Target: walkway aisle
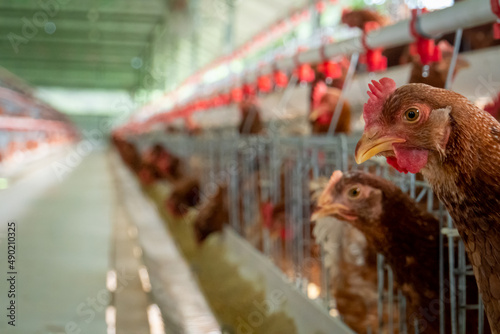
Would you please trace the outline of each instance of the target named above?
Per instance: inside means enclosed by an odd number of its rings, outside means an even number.
[[[116,310],[116,334],[135,334],[142,333],[146,334],[150,333],[149,322],[147,312],[149,304],[152,303],[149,293],[151,289],[149,277],[144,275],[147,271],[142,262],[142,249],[140,248],[137,236],[137,229],[130,220],[122,200],[124,194],[116,194],[119,189],[116,182],[119,182],[115,175],[114,181],[115,189],[115,200],[117,204],[114,209],[113,246],[112,265],[116,272],[117,277],[113,303],[112,303]],[[142,283],[139,271],[142,271]]]
[[[14,217],[17,225],[16,238],[17,247],[16,262],[17,279],[16,284],[16,328],[7,325],[7,271],[6,254],[7,250],[5,229],[10,213],[8,207],[2,207],[1,199],[9,196],[9,189],[0,194],[0,225],[5,225],[0,227],[0,333],[106,333],[105,311],[109,297],[106,288],[106,274],[110,266],[110,253],[112,209],[112,182],[104,152],[94,152],[87,157],[67,178],[45,189]],[[23,189],[15,188],[15,202],[22,202],[24,194],[35,192],[39,180],[22,184]],[[40,173],[40,178],[56,178],[55,173]]]

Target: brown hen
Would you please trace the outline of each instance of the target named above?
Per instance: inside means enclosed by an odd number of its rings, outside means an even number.
[[[198,177],[185,177],[173,183],[173,189],[170,195],[166,201],[166,206],[170,213],[175,216],[180,216],[185,214],[191,208],[195,207],[199,203],[200,199],[200,183]]]
[[[441,51],[442,57],[438,62],[434,62],[429,65],[428,71],[424,74],[424,67],[420,61],[418,55],[412,57],[412,67],[410,75],[409,83],[424,83],[439,88],[445,88],[446,81],[452,58],[453,52],[453,47],[446,41],[441,41],[437,44]],[[452,78],[453,80],[461,69],[467,68],[470,64],[462,57],[458,55]]]
[[[381,14],[374,10],[368,9],[363,9],[353,10],[345,9],[342,14],[341,21],[342,23],[347,25],[350,27],[356,27],[362,30],[367,22],[376,22],[382,27],[390,24],[390,18]]]
[[[257,97],[247,97],[240,103],[239,107],[241,116],[241,120],[238,129],[239,133],[243,135],[254,134],[263,134],[264,128],[261,119],[260,111],[260,107],[256,98]]]
[[[312,128],[312,133],[317,134],[327,134],[337,105],[339,101],[341,90],[333,87],[327,87],[325,83],[321,82],[316,84],[313,92],[314,108],[309,117]],[[335,128],[335,133],[342,133],[349,134],[351,129],[351,109],[349,103],[344,100],[343,106]]]
[[[439,222],[433,215],[419,208],[415,202],[398,187],[386,179],[364,172],[353,172],[344,174],[340,171],[336,171],[318,201],[318,209],[313,216],[313,220],[323,216],[333,216],[354,226],[364,234],[370,247],[383,255],[393,270],[395,281],[400,287],[407,300],[407,311],[406,316],[408,333],[414,333],[415,323],[418,323],[419,333],[440,333],[439,309],[440,293],[439,270],[439,253],[440,245],[438,237],[440,233]],[[469,310],[467,314],[467,333],[473,333],[478,323],[477,311]],[[478,297],[474,279],[468,282],[467,290],[470,298]],[[448,266],[448,258],[444,257],[444,267]]]
[[[229,223],[229,211],[227,187],[224,185],[218,187],[215,194],[202,203],[194,223],[194,228],[196,236],[198,242],[203,242],[211,233],[222,231],[224,224]]]
[[[387,157],[387,162],[401,172],[422,173],[451,215],[463,241],[473,267],[475,276],[484,301],[486,311],[493,333],[500,333],[500,170],[500,124],[488,113],[477,107],[460,94],[422,84],[408,84],[396,89],[395,81],[384,77],[380,82],[372,81],[369,92],[370,98],[364,107],[365,131],[356,148],[356,161],[360,163],[378,154]]]

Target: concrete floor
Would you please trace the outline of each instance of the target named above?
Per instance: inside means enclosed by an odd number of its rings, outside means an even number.
[[[134,333],[148,333],[146,310],[147,300],[137,277],[138,261],[123,259],[131,257],[131,250],[134,246],[133,238],[127,241],[122,234],[113,234],[113,221],[120,218],[110,169],[104,152],[93,152],[61,182],[50,167],[42,168],[10,188],[0,192],[0,333],[106,333],[105,309],[110,302],[124,301],[116,306],[118,319],[130,319],[139,327],[131,327],[131,322],[123,320],[124,328],[134,328]],[[7,324],[7,293],[6,232],[7,222],[12,219],[17,223],[16,285],[17,293],[16,301],[17,315],[15,328]],[[127,285],[127,289],[135,298],[129,298],[123,294],[112,297],[106,288],[106,273],[114,264],[120,264],[125,268],[131,283]],[[118,326],[116,333],[129,333]],[[141,301],[135,304],[132,300]],[[111,252],[116,245],[116,250]]]

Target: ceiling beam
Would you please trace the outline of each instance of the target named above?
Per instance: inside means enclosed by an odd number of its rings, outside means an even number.
[[[132,59],[137,56],[134,54],[102,54],[92,53],[88,54],[68,53],[67,54],[61,53],[46,54],[42,57],[27,53],[21,57],[17,57],[12,55],[0,55],[0,67],[4,61],[9,62],[19,60],[19,62],[42,62],[46,61],[65,62],[75,62],[77,63],[84,62],[90,63],[95,62],[110,63],[127,64],[125,63],[131,64]]]
[[[0,56],[0,62],[5,64],[6,63],[22,64],[27,63],[39,64],[41,63],[48,64],[50,63],[58,65],[72,64],[89,65],[93,64],[85,60],[68,58],[52,59],[53,58],[42,59],[38,57],[23,58],[17,57],[4,57]],[[100,64],[113,66],[114,65],[126,66],[130,69],[132,69],[130,61],[125,58],[121,58],[107,59],[103,58],[98,61]]]
[[[155,21],[160,17],[162,13],[155,12],[151,13],[123,12],[108,12],[101,10],[97,10],[96,13],[97,22],[103,21],[114,22],[145,23],[150,23]],[[90,21],[89,16],[91,10],[72,10],[64,8],[58,11],[54,17],[55,20],[60,20],[83,21],[87,22]],[[30,18],[37,12],[42,9],[39,7],[28,8],[24,9],[5,7],[0,7],[0,18],[20,18],[25,17]]]
[[[131,68],[130,64],[119,64],[95,62],[91,63],[85,62],[61,62],[39,61],[17,62],[19,61],[1,61],[2,66],[12,71],[27,70],[35,70],[42,69],[46,71],[48,76],[50,73],[58,71],[72,70],[85,71],[121,72],[126,73],[136,71]]]
[[[112,46],[106,45],[94,45],[96,44],[83,45],[67,44],[61,43],[54,45],[49,45],[45,43],[36,41],[31,41],[24,45],[20,45],[17,54],[9,43],[4,41],[0,41],[1,56],[14,56],[14,57],[32,53],[41,58],[48,57],[53,57],[53,56],[61,53],[74,54],[82,53],[82,55],[110,55],[139,56],[143,49],[139,46],[121,45]]]
[[[24,79],[29,83],[36,86],[48,86],[71,87],[118,89],[132,89],[137,83],[136,76],[131,72],[118,72],[111,74],[100,71],[61,71],[57,72],[51,71],[49,76],[47,72],[35,72],[31,70],[16,70],[14,73]]]
[[[29,81],[29,83],[34,86],[61,87],[67,88],[98,89],[108,89],[113,90],[118,89],[133,90],[137,83],[135,78],[130,78],[127,80],[120,79],[122,80],[106,81],[102,80],[98,82],[94,79],[87,79],[83,78],[75,79],[67,79],[63,78],[51,79],[43,78],[45,79],[34,78]]]
[[[143,40],[139,40],[119,39],[119,38],[112,40],[111,39],[92,41],[88,39],[78,39],[78,35],[74,38],[59,38],[61,37],[53,38],[35,38],[34,40],[41,43],[54,45],[57,44],[71,44],[88,46],[89,45],[97,47],[101,47],[104,45],[115,46],[119,47],[124,46],[138,47],[139,48],[143,47],[148,43]],[[6,43],[10,47],[11,47],[9,38],[6,36],[0,36],[0,43]],[[19,49],[23,48],[23,44],[19,45]]]
[[[122,22],[115,22],[103,21],[91,22],[89,21],[80,23],[73,21],[62,21],[54,20],[53,22],[56,28],[54,35],[61,31],[74,32],[84,31],[85,32],[96,32],[103,33],[110,32],[119,33],[125,37],[129,34],[141,34],[145,35],[149,33],[150,29],[154,26],[154,22],[144,23],[130,23],[126,21]],[[28,20],[27,23],[19,19],[9,18],[4,18],[0,16],[0,29],[7,35],[13,33],[22,36],[23,34],[23,29],[30,29],[29,31],[35,30],[35,35],[46,35],[43,25],[36,25]]]

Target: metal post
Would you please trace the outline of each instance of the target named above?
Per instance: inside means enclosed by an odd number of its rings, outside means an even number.
[[[463,30],[464,29],[460,28],[456,31],[454,43],[454,48],[447,75],[446,81],[445,84],[445,89],[450,89],[453,78],[454,71],[455,69],[459,51],[461,43],[461,41]]]
[[[399,305],[398,303],[399,309],[399,333],[404,334],[408,333],[407,332],[406,315],[406,299],[402,293],[402,292],[399,288],[398,291],[398,297]]]
[[[478,334],[483,334],[484,332],[484,307],[481,294],[478,297]]]
[[[328,135],[333,135],[334,133],[344,105],[345,95],[345,91],[349,89],[356,69],[359,58],[359,53],[353,53],[350,60],[350,64],[346,76],[335,110],[328,130]]]
[[[383,321],[384,299],[384,271],[385,273],[384,264],[384,256],[381,254],[377,254],[377,260],[378,294],[378,325],[379,329],[378,332],[381,333],[383,332]]]
[[[460,334],[466,334],[466,316],[467,312],[466,289],[466,261],[465,248],[463,243],[460,239],[458,242],[458,257],[457,261],[458,266],[457,270],[458,280],[458,328]]]
[[[320,247],[320,251],[321,271],[322,275],[321,276],[321,289],[323,297],[323,301],[327,311],[330,311],[330,302],[331,298],[330,291],[330,272],[331,268],[326,268],[325,263],[325,251],[323,247]]]
[[[440,232],[439,235],[439,290],[440,300],[439,304],[440,310],[440,334],[445,334],[445,304],[444,281],[445,277],[444,252],[444,235]],[[443,204],[439,202],[439,223],[440,231],[444,228],[444,211]],[[433,197],[433,193],[429,192],[429,197]],[[429,203],[427,208],[432,207]]]
[[[449,273],[450,295],[450,312],[451,330],[452,334],[457,334],[457,318],[456,295],[456,286],[454,269],[455,265],[454,245],[454,238],[450,233],[448,236],[448,246],[449,268]],[[447,226],[449,229],[453,229],[453,223],[451,218],[448,213],[447,218]]]
[[[394,323],[394,307],[393,309],[394,299],[393,295],[394,293],[394,285],[393,272],[390,266],[387,266],[388,282],[388,317],[389,315],[388,322],[388,333],[393,333]]]

